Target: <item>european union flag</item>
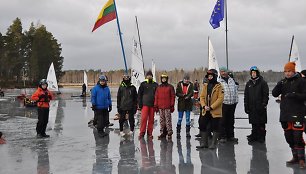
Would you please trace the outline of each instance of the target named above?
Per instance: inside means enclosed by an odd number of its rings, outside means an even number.
[[[216,4],[213,11],[209,22],[210,22],[211,26],[215,29],[219,27],[220,27],[220,21],[222,21],[224,17],[224,0],[217,0]]]

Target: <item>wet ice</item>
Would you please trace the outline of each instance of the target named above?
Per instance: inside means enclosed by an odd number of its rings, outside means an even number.
[[[98,137],[95,129],[88,127],[87,123],[93,116],[89,98],[71,98],[75,91],[71,89],[66,89],[57,98],[58,106],[54,106],[55,111],[52,115],[53,124],[46,132],[52,136],[48,139],[37,139],[35,128],[37,120],[37,113],[35,108],[24,108],[21,103],[13,98],[19,91],[11,91],[5,99],[0,101],[0,129],[6,136],[7,144],[0,146],[0,173],[189,173],[267,173],[306,173],[297,166],[287,167],[284,162],[291,158],[290,150],[283,136],[283,132],[278,121],[279,115],[279,107],[271,95],[268,107],[267,139],[265,144],[248,144],[246,137],[250,132],[250,126],[246,119],[236,119],[235,130],[236,137],[239,138],[239,144],[230,143],[220,144],[216,150],[206,150],[197,151],[195,147],[199,143],[194,137],[198,132],[197,115],[192,114],[193,124],[191,131],[192,139],[185,139],[185,119],[182,127],[181,140],[177,140],[174,135],[172,141],[156,140],[159,133],[159,116],[155,115],[156,121],[153,133],[154,137],[153,141],[143,140],[138,140],[139,129],[136,124],[134,137],[127,136],[123,138],[120,137],[119,125],[118,121],[111,120],[115,125],[108,129],[110,136],[103,138]],[[236,117],[246,118],[241,101],[244,96],[240,95],[240,102],[237,107]],[[173,115],[173,127],[175,131],[177,117],[177,111]],[[117,90],[113,89],[113,108],[116,108],[115,94]],[[115,109],[110,114],[111,118],[115,116]]]

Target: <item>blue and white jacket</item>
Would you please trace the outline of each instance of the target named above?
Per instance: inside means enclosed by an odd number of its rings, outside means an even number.
[[[222,85],[224,90],[224,99],[223,104],[231,105],[237,103],[238,103],[238,84],[237,86],[233,78],[229,77],[228,82],[227,82],[221,77],[220,76],[219,81]]]

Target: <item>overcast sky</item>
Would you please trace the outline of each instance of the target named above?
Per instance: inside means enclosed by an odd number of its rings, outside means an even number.
[[[167,70],[178,68],[190,70],[201,67],[207,67],[207,38],[210,37],[215,49],[219,66],[225,66],[225,21],[221,22],[221,27],[213,30],[208,21],[217,0],[116,0],[117,7],[124,43],[128,65],[130,65],[132,38],[135,33],[135,15],[138,19],[146,69],[151,68],[151,60],[155,59],[157,70]],[[24,31],[28,29],[31,22],[44,24],[62,46],[64,61],[64,70],[73,69],[100,69],[104,71],[124,68],[122,55],[116,21],[112,21],[99,28],[92,34],[91,30],[101,9],[108,0],[0,0],[0,32],[4,34],[17,16],[21,19]],[[306,0],[228,0],[229,68],[235,70],[247,70],[251,66],[256,65],[262,70],[274,70],[281,71],[284,65],[288,60],[291,38],[294,33],[298,45],[302,64],[302,69],[306,69]]]

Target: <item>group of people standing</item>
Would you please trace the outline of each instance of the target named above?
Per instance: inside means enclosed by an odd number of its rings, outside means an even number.
[[[193,107],[193,103],[194,89],[199,90],[200,86],[196,83],[192,83],[188,74],[185,74],[183,80],[178,83],[175,91],[174,86],[168,83],[169,77],[165,73],[160,76],[160,84],[154,83],[152,71],[146,72],[146,79],[141,83],[138,92],[131,82],[131,77],[127,74],[123,75],[123,78],[117,93],[117,110],[119,114],[120,135],[125,136],[123,129],[124,122],[128,119],[130,127],[129,135],[134,135],[135,121],[134,116],[137,110],[141,110],[141,118],[140,129],[138,138],[142,140],[146,134],[148,139],[153,139],[154,112],[159,112],[160,118],[160,134],[157,139],[167,138],[171,139],[173,134],[171,113],[175,111],[175,98],[178,98],[177,106],[178,116],[178,120],[176,126],[176,136],[179,140],[181,136],[182,123],[184,112],[186,120],[186,137],[190,139],[190,113]],[[239,85],[224,66],[220,70],[220,78],[218,71],[214,69],[209,69],[205,77],[200,94],[200,100],[201,110],[199,120],[199,129],[200,145],[195,147],[198,149],[206,148],[215,149],[218,142],[223,143],[228,141],[237,143],[238,139],[234,136],[235,112],[236,106],[238,102],[238,89]],[[285,138],[291,149],[293,157],[287,164],[299,164],[300,168],[305,168],[305,143],[303,139],[303,131],[305,131],[306,109],[305,110],[306,90],[305,70],[300,73],[296,72],[294,62],[289,62],[284,67],[284,72],[285,78],[278,82],[272,91],[272,94],[275,98],[281,96],[280,105],[280,121],[284,132]],[[264,143],[266,135],[267,112],[267,108],[269,97],[269,88],[267,83],[260,74],[259,69],[255,66],[250,67],[250,79],[246,84],[244,92],[244,109],[246,114],[248,114],[249,122],[252,126],[251,134],[247,136],[248,142],[255,142]],[[107,85],[107,76],[101,75],[98,82],[91,91],[91,102],[95,117],[94,122],[97,126],[98,134],[102,137],[109,135],[104,130],[105,127],[110,126],[109,119],[109,113],[112,109],[112,105],[110,89]],[[49,103],[53,98],[53,94],[47,90],[47,83],[44,78],[40,83],[38,89],[33,95],[31,99],[37,101],[38,111],[37,136],[42,138],[49,137],[45,132],[48,121],[49,109]],[[209,145],[209,137],[212,137]]]

